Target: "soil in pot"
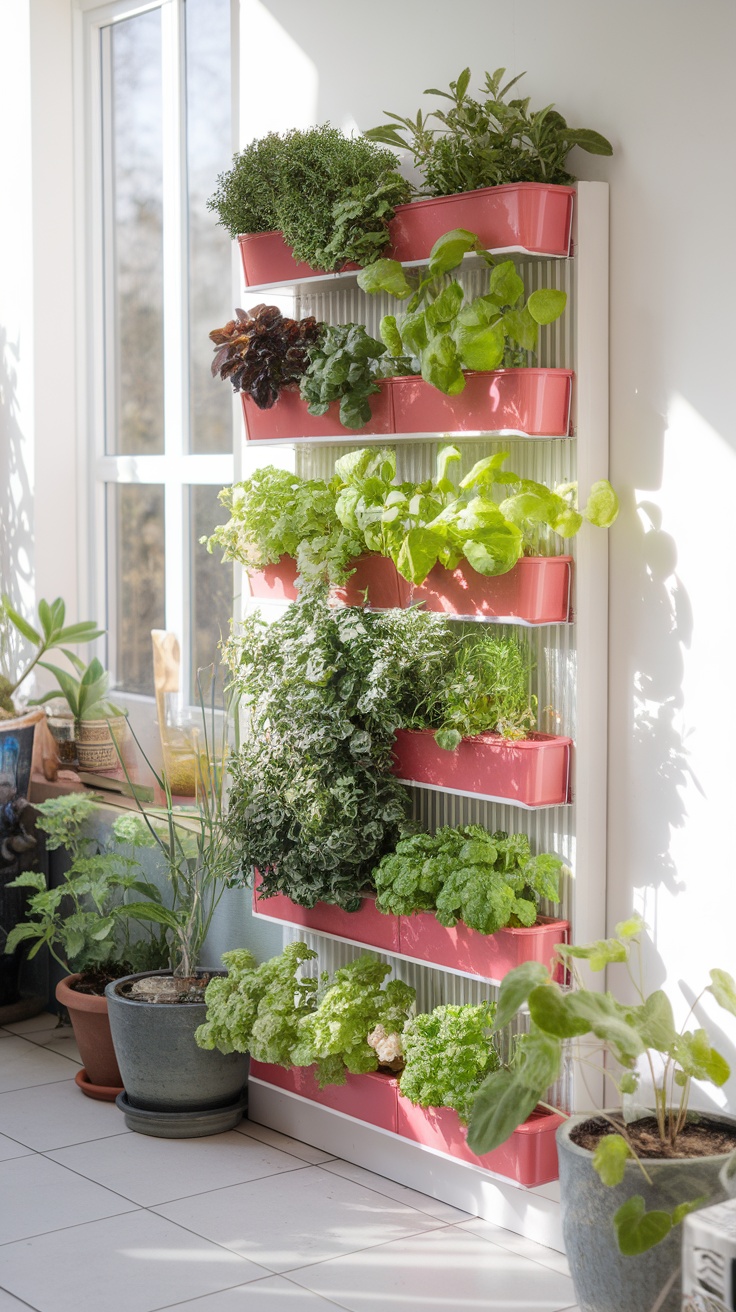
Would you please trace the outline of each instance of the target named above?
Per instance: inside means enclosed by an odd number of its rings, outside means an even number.
[[[593,1153],[603,1137],[616,1133],[618,1129],[625,1132],[639,1158],[665,1160],[685,1160],[708,1157],[731,1152],[736,1149],[736,1127],[716,1123],[695,1121],[687,1123],[679,1134],[675,1146],[661,1142],[655,1117],[645,1118],[625,1126],[623,1120],[615,1123],[601,1117],[594,1117],[575,1127],[570,1134],[571,1141]]]
[[[159,1004],[204,1003],[205,991],[211,977],[208,973],[200,976],[178,977],[166,976],[137,979],[119,989],[120,996],[135,1000]]]

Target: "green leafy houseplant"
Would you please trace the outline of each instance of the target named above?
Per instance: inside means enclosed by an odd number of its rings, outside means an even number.
[[[402,368],[421,373],[423,380],[447,395],[457,395],[465,389],[464,370],[493,370],[525,362],[526,353],[536,351],[539,325],[548,325],[560,317],[566,307],[566,293],[553,289],[537,289],[526,300],[524,283],[511,259],[497,264],[473,233],[460,228],[444,234],[433,245],[425,274],[412,278],[397,260],[381,259],[358,274],[359,285],[367,293],[385,292],[400,300],[408,300],[405,314],[398,321],[394,315],[385,315],[379,332],[391,355],[399,361]],[[460,283],[448,275],[473,251],[491,268],[487,293],[468,300]]]
[[[368,335],[364,327],[358,324],[346,324],[338,326],[325,326],[319,341],[309,349],[309,365],[301,380],[300,388],[302,399],[308,402],[309,413],[318,416],[326,413],[331,402],[340,401],[339,421],[347,428],[360,429],[371,419],[370,397],[379,391],[378,379],[381,375],[379,361],[386,353],[386,346]]]
[[[446,92],[432,87],[423,92],[450,102],[449,107],[424,114],[419,110],[414,120],[386,111],[391,122],[366,132],[368,139],[411,151],[414,164],[422,175],[428,195],[449,195],[488,186],[525,181],[571,185],[575,180],[565,167],[568,154],[575,145],[592,154],[611,156],[613,147],[600,133],[587,129],[571,129],[553,105],[531,112],[529,99],[505,98],[524,73],[503,84],[506,71],[503,67],[486,74],[479,100],[468,95],[471,73],[467,67]]]
[[[126,714],[108,698],[110,676],[96,657],[85,667],[84,662],[72,652],[64,652],[74,667],[77,677],[54,665],[41,661],[40,665],[54,675],[59,687],[48,692],[31,703],[37,704],[58,696],[60,689],[76,721],[107,719],[114,716],[121,716]]]
[[[135,895],[161,899],[156,887],[145,879],[139,863],[116,850],[112,844],[103,847],[89,832],[89,823],[99,804],[96,796],[72,794],[37,803],[38,827],[45,835],[48,850],[66,849],[72,861],[59,886],[47,889],[44,875],[34,871],[25,872],[9,885],[37,890],[29,897],[29,919],[15,926],[7,937],[5,952],[12,952],[19,943],[34,941],[28,956],[33,957],[44,945],[68,973],[80,972],[90,983],[92,991],[101,992],[100,984],[135,969],[157,969],[165,960],[165,943],[145,925],[141,927],[148,932],[134,941],[130,936],[132,908],[125,899]]]
[[[304,906],[321,900],[355,907],[376,863],[389,850],[408,821],[407,791],[391,774],[393,734],[417,705],[423,688],[445,659],[446,647],[438,636],[444,625],[416,612],[369,613],[352,609],[331,609],[319,592],[309,591],[276,622],[268,626],[250,615],[227,649],[233,684],[249,722],[245,741],[230,763],[232,780],[227,827],[231,842],[241,855],[244,868],[253,865],[260,871],[264,896],[281,891]]]
[[[327,124],[304,131],[295,129],[283,135],[272,133],[248,146],[234,158],[232,168],[217,179],[217,189],[207,204],[231,235],[281,230],[296,259],[327,270],[339,268],[348,261],[366,265],[378,256],[387,244],[388,225],[396,205],[409,200],[412,190],[396,171],[396,156],[361,137],[347,137]]]
[[[235,317],[221,328],[213,329],[208,336],[215,346],[215,354],[211,367],[212,376],[220,376],[223,381],[229,379],[235,391],[248,394],[260,409],[270,409],[278,399],[282,388],[297,384],[307,368],[309,361],[308,348],[319,340],[325,328],[311,316],[297,321],[283,316],[277,307],[261,303],[248,312],[236,308]]]
[[[482,934],[492,934],[509,926],[531,926],[536,922],[539,900],[558,901],[562,860],[548,852],[533,857],[526,834],[490,833],[480,825],[440,828],[434,835],[418,834],[401,839],[393,852],[386,855],[373,872],[379,910],[389,914],[407,916],[416,912],[433,911],[441,925],[452,927],[460,921]]]
[[[685,1028],[702,997],[709,992],[725,1010],[736,1016],[736,983],[725,970],[711,970],[710,982],[694,1001],[683,1027],[676,1027],[671,1003],[662,989],[646,994],[641,970],[640,943],[646,926],[638,915],[617,925],[615,937],[583,947],[558,945],[559,955],[573,971],[575,987],[565,992],[554,980],[550,971],[539,963],[526,963],[507,974],[500,988],[494,1031],[504,1028],[525,1005],[530,1017],[529,1033],[520,1040],[515,1061],[490,1074],[479,1090],[472,1111],[468,1141],[473,1151],[483,1154],[500,1145],[546,1096],[547,1089],[559,1077],[566,1043],[577,1040],[572,1058],[585,1065],[599,1052],[605,1053],[604,1074],[624,1103],[623,1113],[603,1115],[607,1124],[592,1157],[592,1165],[606,1187],[621,1184],[628,1162],[635,1162],[648,1182],[646,1157],[656,1154],[643,1152],[636,1134],[639,1121],[654,1128],[662,1157],[688,1156],[682,1145],[689,1126],[699,1118],[689,1110],[692,1082],[700,1079],[720,1088],[731,1072],[724,1057],[712,1046],[705,1028]],[[705,1198],[685,1198],[672,1210],[647,1210],[642,1195],[634,1195],[613,1215],[619,1250],[628,1255],[641,1254],[667,1237],[688,1211],[707,1202]],[[615,964],[623,964],[638,1001],[631,1004],[619,1003],[611,992],[602,993],[584,988],[574,962],[584,960],[595,973]],[[638,1106],[635,1119],[626,1115],[625,1099],[633,1094],[640,1100],[651,1096],[651,1103]],[[651,1077],[651,1095],[640,1090],[642,1065]]]
[[[476,1005],[444,1005],[436,1007],[431,1013],[413,1016],[407,1021],[402,1034],[405,1067],[400,1079],[400,1093],[414,1104],[424,1107],[447,1107],[455,1110],[463,1123],[467,1123],[477,1091],[486,1077],[500,1067],[500,1059],[492,1040],[492,1028],[495,1010],[494,1003],[486,1002]]]
[[[210,1050],[216,1048],[222,1053],[249,1052],[255,1059],[288,1067],[295,1064],[294,1051],[300,1041],[300,1021],[314,1010],[318,981],[314,978],[297,976],[301,965],[316,958],[316,952],[300,941],[286,945],[282,953],[259,966],[248,950],[238,949],[223,954],[223,963],[227,968],[227,975],[210,980],[204,996],[207,1007],[206,1020],[195,1032],[195,1040],[200,1047]]]
[[[300,1042],[293,1056],[297,1065],[317,1064],[317,1078],[320,1086],[345,1083],[346,1072],[361,1074],[377,1070],[380,1063],[377,1049],[391,1040],[392,1060],[401,1055],[401,1043],[395,1041],[403,1030],[416,995],[414,989],[400,980],[384,981],[391,969],[389,965],[365,954],[337,970],[331,981],[323,980],[324,987],[314,1011],[304,1017],[300,1024]]]
[[[490,634],[473,629],[456,640],[446,665],[437,680],[427,686],[411,719],[411,726],[436,728],[435,738],[439,746],[450,751],[458,747],[462,739],[488,732],[496,733],[509,740],[526,738],[536,725],[536,699],[530,692],[532,666],[530,652],[514,635]]]
[[[99,630],[94,621],[85,621],[70,625],[65,625],[65,604],[61,597],[50,603],[43,599],[39,601],[37,627],[33,626],[12,606],[8,597],[3,595],[0,610],[4,626],[13,631],[33,647],[33,656],[20,665],[20,673],[10,673],[10,667],[0,674],[0,719],[12,717],[17,714],[13,699],[24,682],[46,653],[55,649],[64,649],[65,645],[91,642],[103,635],[104,630]],[[6,655],[9,661],[11,641],[8,632]]]

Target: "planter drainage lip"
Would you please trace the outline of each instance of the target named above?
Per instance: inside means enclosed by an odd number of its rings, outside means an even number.
[[[247,1110],[248,1100],[248,1083],[236,1100],[222,1106],[206,1110],[184,1111],[150,1111],[132,1106],[124,1089],[116,1096],[115,1101],[118,1108],[124,1115],[127,1128],[136,1132],[162,1138],[185,1138],[204,1137],[225,1132],[234,1128],[240,1121]]]
[[[74,1081],[83,1094],[95,1100],[114,1102],[120,1094],[124,1092],[122,1086],[109,1086],[93,1084],[89,1079],[86,1069],[83,1067],[75,1074]]]

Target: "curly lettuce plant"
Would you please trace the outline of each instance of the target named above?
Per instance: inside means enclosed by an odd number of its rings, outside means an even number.
[[[451,928],[460,921],[483,934],[492,934],[509,926],[532,926],[536,921],[540,899],[556,902],[559,898],[559,882],[564,863],[550,852],[532,856],[528,837],[524,834],[491,833],[478,824],[455,828],[442,826],[435,834],[417,834],[401,839],[393,852],[384,857],[373,873],[379,910],[388,914],[408,916],[416,912],[433,911],[440,923]]]
[[[511,259],[497,264],[473,232],[457,228],[441,236],[433,246],[424,276],[412,277],[397,260],[380,259],[357,275],[360,287],[367,293],[383,292],[408,303],[401,320],[390,314],[381,319],[380,336],[402,369],[420,373],[424,381],[448,395],[457,395],[465,389],[464,370],[493,370],[522,363],[526,353],[536,351],[539,326],[552,323],[565,311],[566,293],[553,289],[538,289],[526,299],[524,283]],[[462,285],[448,275],[473,251],[491,268],[487,292],[468,300]]]
[[[478,1005],[441,1005],[430,1013],[413,1016],[407,1022],[402,1033],[405,1067],[400,1079],[400,1093],[414,1104],[424,1107],[447,1107],[455,1110],[464,1124],[468,1122],[476,1093],[488,1075],[500,1067],[500,1059],[492,1038],[495,1003],[485,1002]]]
[[[529,961],[506,974],[500,989],[494,1033],[509,1024],[521,1009],[529,1009],[529,1032],[519,1040],[514,1061],[490,1073],[479,1089],[472,1110],[467,1143],[480,1155],[498,1147],[547,1095],[547,1090],[560,1076],[568,1043],[575,1041],[571,1058],[584,1066],[601,1053],[606,1059],[600,1068],[624,1104],[621,1114],[594,1113],[594,1119],[606,1122],[591,1163],[606,1187],[622,1183],[627,1163],[633,1160],[648,1181],[646,1160],[637,1153],[637,1127],[640,1119],[654,1125],[665,1156],[678,1157],[678,1141],[698,1114],[688,1112],[693,1081],[704,1081],[720,1089],[730,1076],[730,1065],[711,1043],[705,1028],[687,1029],[688,1022],[706,992],[723,1008],[736,1017],[736,983],[729,973],[718,968],[710,971],[710,982],[694,1000],[683,1026],[677,1027],[669,998],[661,989],[646,993],[641,963],[641,940],[646,927],[639,915],[617,925],[614,937],[584,946],[558,945],[557,952],[572,971],[574,988],[562,990],[550,970],[539,963]],[[613,1215],[619,1250],[635,1256],[658,1244],[692,1209],[707,1204],[708,1198],[684,1199],[672,1210],[647,1210],[643,1196],[634,1194]],[[618,1003],[613,993],[586,989],[574,963],[585,960],[593,973],[621,964],[638,999],[634,1003]],[[636,1094],[637,1116],[626,1115],[625,1098]],[[652,1085],[642,1083],[644,1069]]]
[[[300,977],[298,973],[303,963],[316,959],[317,953],[305,944],[297,941],[286,945],[282,953],[258,966],[251,953],[243,949],[226,952],[222,958],[228,975],[211,979],[205,992],[206,1020],[195,1032],[195,1040],[202,1049],[216,1049],[223,1053],[250,1052],[255,1059],[288,1067],[295,1064],[294,1051],[300,1040],[300,1023],[314,1009],[317,980],[309,977]]]
[[[302,1065],[317,1063],[317,1078],[320,1086],[345,1083],[346,1073],[359,1074],[377,1070],[380,1063],[376,1047],[368,1040],[380,1026],[383,1032],[382,1038],[401,1035],[416,996],[414,989],[400,980],[384,981],[392,969],[389,965],[364,953],[347,965],[338,969],[319,997],[316,1009],[300,1021],[300,1042],[294,1053],[295,1064]]]
[[[449,86],[449,92],[431,87],[423,93],[440,97],[450,105],[424,114],[419,110],[414,120],[384,111],[391,122],[367,131],[365,135],[372,141],[384,143],[396,149],[408,149],[430,195],[444,196],[489,186],[526,181],[570,185],[576,180],[566,168],[567,155],[576,146],[591,154],[610,156],[613,148],[604,136],[590,129],[572,129],[552,104],[532,112],[529,99],[507,98],[508,93],[525,74],[521,73],[504,83],[505,67],[486,74],[479,99],[468,95],[471,73],[468,67]]]

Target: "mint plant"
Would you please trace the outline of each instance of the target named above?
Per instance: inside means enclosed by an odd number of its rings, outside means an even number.
[[[442,826],[435,834],[414,834],[401,839],[393,852],[386,855],[373,872],[379,911],[405,916],[432,910],[441,924],[451,928],[460,921],[483,934],[492,934],[509,926],[530,926],[536,923],[540,899],[558,901],[562,860],[549,852],[532,856],[528,837],[524,834],[491,833],[478,824],[455,828]]]
[[[584,1065],[596,1054],[606,1054],[602,1070],[624,1105],[624,1113],[608,1118],[610,1131],[601,1138],[591,1160],[604,1186],[620,1185],[628,1162],[635,1161],[643,1179],[650,1180],[645,1160],[637,1155],[635,1121],[650,1114],[664,1152],[677,1157],[678,1141],[695,1114],[688,1111],[693,1079],[721,1087],[730,1076],[730,1065],[711,1043],[705,1028],[687,1029],[687,1024],[705,993],[711,994],[721,1007],[736,1017],[736,984],[728,971],[711,969],[709,982],[693,1002],[684,1025],[677,1028],[670,1000],[661,989],[646,994],[641,965],[641,938],[647,926],[637,914],[616,926],[615,936],[583,947],[557,945],[559,956],[572,971],[574,988],[564,991],[547,968],[537,962],[524,963],[503,978],[493,1030],[499,1032],[526,1006],[530,1017],[529,1033],[520,1038],[514,1061],[492,1072],[480,1087],[472,1110],[468,1142],[474,1153],[486,1153],[503,1143],[518,1125],[529,1116],[561,1073],[565,1045],[574,1040],[573,1059]],[[706,1203],[707,1198],[684,1199],[672,1210],[647,1211],[642,1195],[633,1195],[613,1216],[620,1252],[631,1255],[642,1253],[664,1239],[689,1211]],[[593,973],[622,964],[637,998],[635,1004],[619,1003],[612,994],[585,989],[575,963],[585,960]],[[634,1094],[640,1102],[634,1122],[625,1113],[625,1100]],[[651,1090],[642,1089],[642,1069],[651,1078]]]
[[[390,314],[381,319],[380,336],[402,371],[418,372],[427,383],[448,395],[457,395],[465,389],[464,370],[495,370],[503,366],[508,346],[513,356],[506,364],[517,364],[517,354],[536,351],[539,326],[556,321],[566,308],[566,293],[553,289],[537,289],[525,300],[525,286],[511,259],[498,264],[482,245],[476,234],[457,228],[443,235],[433,245],[424,276],[407,274],[398,260],[380,259],[357,275],[359,284],[366,293],[384,292],[408,303],[401,320]],[[469,301],[460,283],[448,275],[461,264],[465,254],[476,253],[490,269],[488,292]]]
[[[567,156],[575,145],[592,154],[611,156],[612,146],[601,134],[589,129],[572,129],[552,104],[531,112],[529,98],[507,100],[507,94],[525,74],[520,74],[503,84],[505,67],[486,74],[479,100],[468,95],[471,73],[468,67],[449,86],[449,92],[432,87],[423,92],[450,102],[449,107],[424,114],[419,110],[414,120],[384,111],[391,122],[365,132],[371,141],[384,143],[396,149],[408,149],[430,195],[444,196],[484,187],[522,181],[569,184],[576,181],[566,168]]]

